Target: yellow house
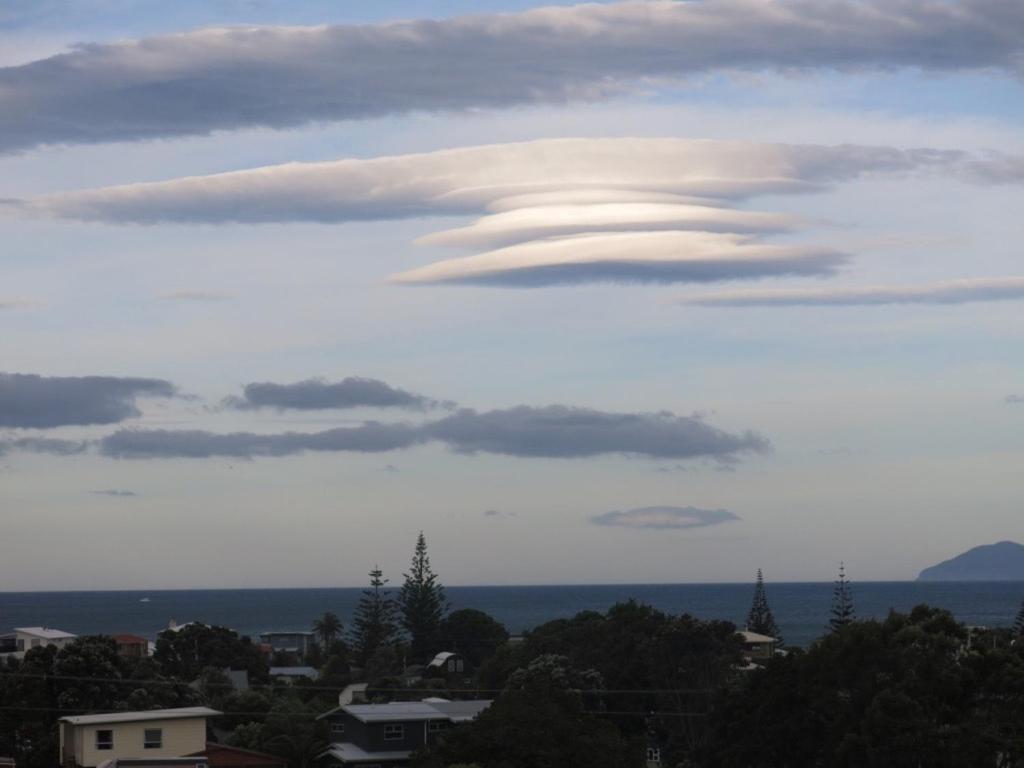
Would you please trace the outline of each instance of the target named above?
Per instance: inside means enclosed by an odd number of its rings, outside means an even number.
[[[111,759],[142,758],[153,759],[181,757],[203,751],[206,747],[207,735],[207,718],[222,714],[205,706],[172,709],[73,716],[60,718],[60,744],[61,764],[66,768],[93,768]]]

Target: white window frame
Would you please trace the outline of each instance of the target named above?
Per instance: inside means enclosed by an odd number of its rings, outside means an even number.
[[[443,720],[430,720],[428,723],[428,733],[439,733],[444,731],[447,727],[448,723]]]
[[[384,733],[383,737],[385,741],[396,741],[403,740],[405,736],[404,727],[404,723],[386,723],[384,726]]]
[[[647,750],[647,762],[661,764],[661,752],[660,748],[648,747]]]
[[[345,734],[345,726],[344,722],[336,721],[332,721],[330,724],[330,732],[333,734]]]
[[[110,751],[114,749],[114,731],[111,729],[97,729],[95,732],[95,749],[99,751]],[[101,741],[100,736],[102,734],[109,734],[109,741]]]
[[[163,749],[163,742],[162,737],[163,733],[162,728],[151,728],[147,729],[144,729],[143,738],[143,749]],[[155,739],[151,738],[152,733],[157,735]]]

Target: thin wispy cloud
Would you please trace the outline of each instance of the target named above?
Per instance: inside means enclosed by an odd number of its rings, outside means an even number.
[[[921,285],[782,289],[754,289],[718,292],[679,300],[684,304],[704,306],[743,307],[867,306],[901,304],[935,304],[944,305],[983,302],[1024,300],[1024,277],[1003,277],[954,280]]]
[[[213,303],[227,301],[234,297],[229,294],[209,291],[193,290],[179,290],[160,294],[157,298],[162,301],[180,302]]]
[[[1024,182],[1024,166],[1011,157],[928,149],[901,150],[889,147],[757,144],[751,142],[621,138],[617,139],[564,139],[475,147],[393,157],[285,165],[199,177],[56,194],[24,201],[15,208],[23,214],[117,223],[245,223],[395,219],[434,215],[484,214],[476,223],[420,238],[426,244],[489,250],[467,256],[447,259],[393,276],[393,282],[406,284],[443,283],[522,287],[601,282],[693,283],[786,276],[830,276],[847,257],[828,246],[770,244],[763,237],[802,226],[799,218],[736,208],[740,200],[759,194],[808,193],[860,178],[880,176],[944,175],[978,183]]]
[[[106,376],[46,377],[34,374],[0,373],[0,427],[35,428],[47,428],[70,425],[113,424],[141,415],[136,401],[142,397],[167,398],[176,396],[177,391],[173,384],[162,379],[124,378]]]
[[[94,490],[89,493],[96,495],[123,498],[139,497],[138,493],[130,490],[116,489],[104,489],[102,490]]]
[[[91,446],[90,441],[81,441],[33,436],[31,437],[9,438],[0,438],[0,455],[12,452],[44,454],[66,457],[85,453]]]
[[[0,311],[30,308],[38,305],[38,302],[29,299],[13,298],[0,298]]]
[[[1016,394],[1010,394],[1005,397],[1005,402],[1008,404],[1024,404],[1024,395]]]
[[[713,526],[742,519],[734,513],[723,509],[710,510],[692,507],[652,506],[620,511],[613,511],[591,516],[590,520],[595,525],[627,528],[664,530],[669,529],[689,529]]]
[[[420,409],[452,405],[394,387],[380,380],[361,377],[349,377],[333,383],[324,379],[309,379],[294,383],[284,384],[269,382],[255,382],[244,385],[242,397],[232,396],[224,399],[224,405],[231,408],[249,410],[264,408],[306,410],[345,409],[364,407]]]
[[[124,141],[199,134],[256,126],[286,128],[317,121],[362,119],[416,111],[447,111],[605,98],[646,85],[651,78],[679,78],[709,72],[920,70],[941,73],[985,70],[1018,77],[1022,71],[1024,11],[1019,3],[996,0],[859,0],[707,0],[703,2],[644,1],[532,9],[524,12],[353,26],[212,28],[110,44],[93,44],[24,65],[0,69],[0,152],[52,143]]]

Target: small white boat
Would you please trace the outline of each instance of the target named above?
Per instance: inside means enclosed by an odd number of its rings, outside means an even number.
[[[139,602],[147,603],[150,602],[150,598],[146,597],[139,599]]]

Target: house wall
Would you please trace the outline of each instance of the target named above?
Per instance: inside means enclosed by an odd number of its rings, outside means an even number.
[[[404,721],[406,722],[382,723],[374,722],[366,724],[367,730],[367,744],[363,748],[370,752],[389,751],[414,750],[423,745],[425,741],[426,721]],[[384,739],[385,725],[400,725],[404,725],[403,738],[399,740]]]
[[[74,756],[77,764],[86,768],[92,768],[110,758],[156,758],[179,757],[203,751],[206,746],[206,718],[182,718],[167,720],[154,720],[124,723],[69,726],[74,732]],[[162,747],[158,749],[144,749],[144,730],[162,728]],[[96,733],[100,730],[113,730],[113,750],[96,750]]]

